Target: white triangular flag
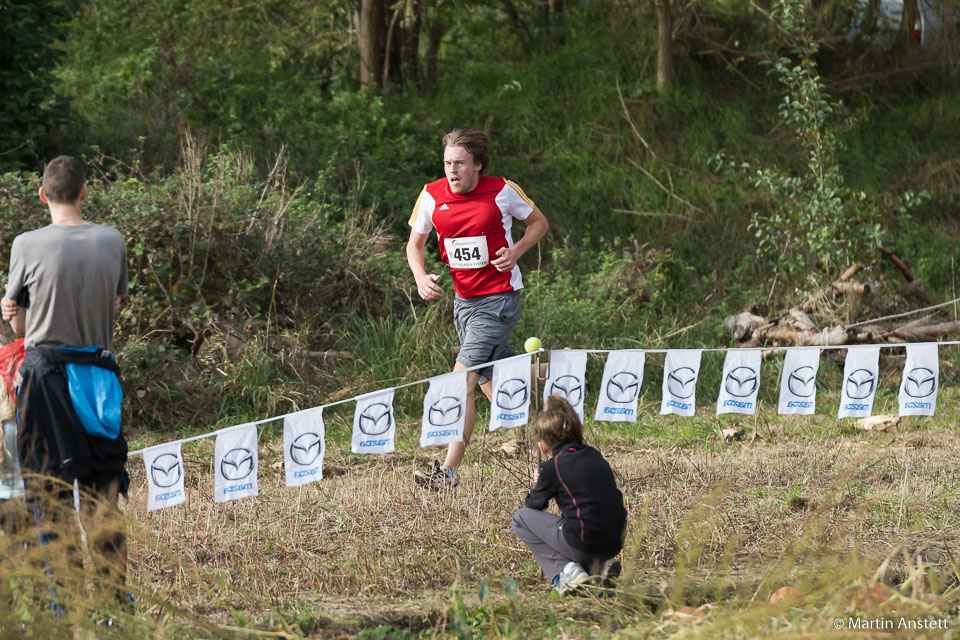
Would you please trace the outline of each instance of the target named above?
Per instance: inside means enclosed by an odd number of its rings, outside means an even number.
[[[717,414],[734,413],[753,415],[756,409],[760,380],[761,353],[760,349],[731,349],[727,351],[723,367],[722,378],[717,404]]]
[[[489,430],[493,431],[500,427],[513,428],[527,424],[529,420],[529,407],[531,399],[531,372],[532,354],[527,354],[526,357],[517,357],[495,361],[493,368],[492,386],[493,394],[491,405]]]
[[[620,350],[610,352],[607,358],[602,378],[595,416],[595,421],[635,422],[640,389],[642,384],[645,359],[645,352],[638,350]]]
[[[185,476],[181,450],[181,441],[146,448],[142,454],[148,485],[148,497],[147,507],[148,511],[170,507],[183,503],[186,499],[185,490]]]
[[[696,385],[701,361],[702,349],[685,349],[683,350],[669,350],[665,358],[664,375],[662,389],[661,415],[673,414],[690,417],[695,416],[695,399]]]
[[[879,359],[880,347],[873,345],[848,347],[844,366],[843,383],[838,418],[851,417],[859,418],[867,417],[871,415],[879,378]]]
[[[286,487],[296,487],[321,480],[325,448],[325,431],[322,413],[323,407],[309,409],[285,416],[283,430],[285,460],[284,464]]]
[[[778,413],[782,415],[811,415],[815,413],[816,397],[816,378],[819,366],[821,349],[816,346],[806,348],[789,348],[786,352],[782,373],[778,406]]]
[[[543,399],[545,404],[550,395],[557,395],[566,399],[574,409],[582,421],[584,414],[583,410],[585,395],[585,372],[588,352],[576,350],[551,350],[548,372],[548,377],[545,383]]]
[[[933,343],[906,345],[906,359],[899,394],[899,415],[904,416],[934,416],[939,382],[938,344]]]
[[[424,399],[420,446],[424,447],[463,441],[463,433],[467,403],[467,371],[457,371],[452,373],[432,378]]]
[[[215,477],[214,498],[215,502],[223,502],[258,495],[257,469],[258,465],[258,437],[256,424],[248,424],[231,428],[217,435],[215,446]]]
[[[354,416],[351,449],[353,453],[362,454],[377,454],[390,453],[395,450],[395,432],[396,428],[393,411],[394,388],[390,388],[361,396],[356,399],[356,408]]]

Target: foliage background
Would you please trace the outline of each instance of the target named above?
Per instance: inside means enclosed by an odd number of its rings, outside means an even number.
[[[63,151],[81,155],[91,175],[87,217],[116,226],[126,235],[130,257],[131,293],[120,314],[118,341],[134,447],[324,403],[450,369],[456,351],[449,297],[431,306],[419,301],[403,255],[410,209],[422,184],[440,176],[441,136],[455,125],[482,128],[493,140],[492,172],[519,182],[552,222],[549,236],[523,259],[526,310],[512,342],[537,334],[548,348],[726,346],[721,318],[749,306],[770,314],[803,298],[854,259],[863,261],[875,294],[854,313],[897,312],[922,304],[874,249],[887,246],[908,263],[933,299],[954,299],[960,234],[960,104],[956,30],[949,22],[931,45],[907,46],[891,35],[851,31],[857,3],[844,0],[793,1],[445,0],[380,1],[382,28],[394,24],[392,45],[379,42],[388,73],[364,82],[360,48],[364,0],[279,1],[175,0],[139,4],[119,0],[0,2],[2,40],[0,146],[0,271],[13,236],[48,219],[35,196],[43,160]],[[796,114],[818,117],[835,144],[824,165],[843,202],[815,197],[808,133]],[[784,234],[797,237],[811,221],[846,235],[839,250],[826,235],[790,264],[779,259]],[[674,75],[668,87],[657,87],[657,4],[670,9]],[[700,425],[698,432],[664,435],[673,447],[710,437],[713,427]],[[419,414],[417,399],[398,397],[400,419],[413,423]],[[785,38],[782,15],[787,8],[804,16],[802,28]],[[786,215],[797,202],[817,210],[804,221]],[[704,383],[719,377],[719,363],[708,363]],[[719,156],[731,161],[734,171],[717,170]],[[427,259],[440,270],[436,250]]]
[[[657,31],[652,5],[618,2],[495,2],[489,1],[325,2],[51,2],[44,5],[4,4],[2,28],[25,39],[3,75],[26,102],[5,105],[23,124],[10,126],[0,187],[0,245],[46,219],[34,196],[43,158],[65,149],[83,156],[93,180],[86,215],[119,227],[128,239],[133,287],[119,323],[133,394],[127,394],[145,429],[195,429],[198,415],[215,425],[449,367],[456,338],[445,317],[450,300],[430,307],[418,299],[403,257],[407,214],[421,185],[439,175],[439,139],[452,126],[482,127],[493,140],[492,172],[518,180],[551,220],[551,233],[524,260],[528,310],[516,335],[540,335],[547,347],[687,346],[725,344],[720,319],[747,306],[773,310],[816,289],[854,259],[866,262],[879,301],[907,307],[895,271],[874,250],[885,245],[909,262],[933,297],[953,297],[956,249],[958,101],[955,29],[944,28],[930,46],[899,48],[878,36],[849,30],[859,15],[853,2],[671,3],[674,78],[665,89],[656,85]],[[376,4],[393,27],[379,63],[394,58],[394,66],[374,82],[364,81],[360,52],[365,11]],[[211,411],[206,390],[230,384],[246,389],[262,378],[284,390],[262,407],[245,401]],[[168,405],[172,397],[190,398],[190,409]]]

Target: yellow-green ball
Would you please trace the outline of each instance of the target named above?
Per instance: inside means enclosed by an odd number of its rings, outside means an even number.
[[[524,348],[527,353],[531,353],[539,350],[542,346],[540,339],[536,337],[529,337],[524,344]]]

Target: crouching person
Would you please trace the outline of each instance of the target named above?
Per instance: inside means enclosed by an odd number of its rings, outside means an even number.
[[[619,562],[615,559],[622,549],[627,513],[611,467],[598,450],[585,444],[581,421],[569,403],[561,397],[550,396],[537,422],[538,445],[547,460],[541,464],[536,484],[526,497],[524,507],[517,511],[512,520],[512,529],[526,544],[557,592],[563,594],[582,585],[592,575],[609,576],[619,572]],[[557,516],[544,511],[551,499],[555,499],[561,515]]]

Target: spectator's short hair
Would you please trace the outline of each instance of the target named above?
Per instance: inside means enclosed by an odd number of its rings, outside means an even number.
[[[490,149],[489,140],[485,134],[480,131],[471,129],[459,129],[454,129],[443,137],[444,147],[461,147],[471,154],[473,160],[481,165],[481,174],[486,173],[490,162]]]
[[[71,156],[62,155],[53,159],[46,165],[43,176],[42,184],[45,195],[49,201],[59,204],[74,204],[79,200],[85,181],[85,172],[79,162]]]
[[[559,396],[552,395],[547,398],[545,406],[538,419],[536,429],[538,439],[551,451],[557,447],[568,442],[583,444],[583,429],[581,421],[576,412],[567,400]]]

